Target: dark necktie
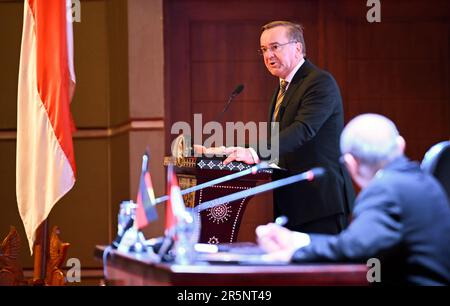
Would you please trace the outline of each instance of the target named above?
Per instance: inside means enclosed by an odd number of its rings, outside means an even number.
[[[280,85],[280,89],[278,93],[274,111],[273,114],[272,121],[275,121],[279,119],[278,116],[278,112],[279,114],[280,107],[285,95],[288,82],[284,80],[281,80]]]

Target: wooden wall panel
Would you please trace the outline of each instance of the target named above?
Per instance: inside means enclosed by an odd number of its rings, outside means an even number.
[[[118,0],[106,1],[106,19],[108,50],[108,79],[109,83],[108,101],[108,126],[118,126],[129,120],[130,107],[129,106],[129,85],[128,52],[128,26],[127,1]]]
[[[450,9],[450,3],[446,0],[381,0],[382,17],[382,21],[393,20],[391,19],[408,21],[417,20],[432,20],[437,21],[444,20],[448,20]],[[344,16],[349,19],[365,21],[366,13],[368,9],[366,6],[366,1],[343,0],[345,1],[332,1],[339,3],[340,10],[344,12]]]
[[[417,59],[419,58],[438,59],[446,55],[447,48],[443,48],[448,40],[447,27],[447,23],[439,21],[418,21],[384,21],[379,24],[375,24],[356,22],[348,22],[348,36],[353,39],[348,45],[348,56],[351,58],[365,59],[370,58],[389,58],[393,60],[398,59]],[[364,42],[362,43],[352,43],[354,42]]]
[[[258,21],[236,21],[231,23],[228,21],[218,21],[192,21],[190,28],[191,60],[203,62],[208,61],[256,61],[260,58],[257,52],[259,44],[259,32],[261,25]],[[239,38],[239,42],[229,43],[237,38]],[[248,45],[254,47],[247,48]]]
[[[134,130],[129,133],[129,160],[130,176],[129,185],[129,199],[136,199],[142,164],[142,155],[148,147],[150,154],[150,163],[149,167],[156,196],[165,195],[166,173],[163,163],[165,148],[164,114],[165,110],[164,97],[164,67],[165,63],[163,37],[163,0],[128,0],[128,72],[130,120],[140,123],[144,123],[152,127],[142,130]],[[158,209],[159,219],[146,227],[144,233],[148,238],[162,235],[164,228],[164,205],[159,205]]]
[[[23,21],[23,2],[21,6],[17,3],[1,3],[0,16],[0,37],[2,40],[0,51],[1,56],[0,61],[1,72],[0,73],[0,87],[1,91],[0,100],[0,130],[4,129],[9,130],[15,129],[17,122],[17,98],[18,70],[20,57],[21,39],[21,29]]]
[[[349,99],[366,99],[371,100],[391,98],[402,99],[406,105],[410,99],[447,99],[446,87],[448,80],[445,73],[447,68],[443,64],[442,60],[425,60],[427,59],[407,60],[373,59],[359,60],[348,59],[348,80],[352,85],[351,89],[348,93]]]
[[[450,117],[449,108],[450,94],[449,61],[449,19],[450,15],[449,4],[442,1],[383,1],[381,12],[382,23],[368,23],[361,15],[361,9],[351,1],[346,1],[339,14],[345,25],[345,32],[342,38],[346,43],[345,61],[346,65],[345,78],[347,85],[344,89],[349,119],[363,112],[378,112],[390,117],[397,125],[407,142],[407,153],[412,159],[421,160],[427,149],[435,143],[450,138]]]
[[[266,69],[261,62],[242,62],[235,66],[235,69],[230,69],[229,64],[225,62],[220,62],[192,63],[192,105],[203,102],[209,102],[214,104],[218,111],[222,111],[224,105],[231,93],[239,83],[245,86],[241,94],[235,98],[238,105],[232,107],[239,107],[243,104],[250,102],[258,102],[263,105],[267,104],[267,99],[270,99],[273,93],[273,85],[277,86],[275,80],[266,74]],[[267,77],[261,79],[272,86],[264,86],[264,82],[254,82],[257,72]],[[265,117],[260,119],[266,119]]]
[[[74,142],[77,167],[77,180],[72,190],[57,203],[52,210],[49,217],[50,226],[56,225],[60,227],[62,240],[71,244],[68,253],[68,258],[74,257],[80,260],[82,268],[98,267],[99,263],[92,257],[92,249],[95,245],[104,243],[112,240],[114,236],[112,224],[116,221],[112,219],[113,211],[121,199],[116,194],[128,194],[127,184],[116,183],[122,178],[117,175],[113,177],[114,172],[111,168],[109,154],[111,144],[108,139],[82,139]],[[27,246],[24,240],[23,246]],[[24,255],[30,255],[26,251]],[[113,187],[117,189],[113,192]]]
[[[163,4],[163,0],[132,0],[128,2],[128,56],[130,117],[134,119],[139,118],[162,118],[164,114],[164,63],[163,24],[162,16]]]
[[[71,104],[71,109],[77,128],[85,128],[104,127],[109,125],[109,119],[110,105],[108,104],[110,79],[109,72],[109,64],[110,58],[108,42],[107,15],[107,6],[105,1],[89,1],[82,3],[82,22],[73,24],[74,38],[74,62],[76,78],[76,89],[74,98]]]
[[[136,199],[138,190],[142,164],[142,156],[146,149],[150,148],[150,159],[149,167],[154,190],[155,196],[159,197],[166,194],[167,190],[166,185],[166,169],[163,165],[164,149],[164,131],[161,127],[161,129],[142,131],[131,131],[129,136],[130,158],[130,183],[129,187],[130,193],[130,199]],[[165,204],[161,204],[157,206],[158,220],[154,221],[144,228],[144,234],[146,238],[151,238],[163,235],[165,223]]]

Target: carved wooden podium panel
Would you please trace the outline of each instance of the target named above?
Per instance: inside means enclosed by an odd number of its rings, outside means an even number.
[[[237,201],[222,204],[212,208],[200,212],[201,227],[200,242],[212,244],[225,243],[232,243],[237,240],[239,229],[247,204],[252,197],[248,197]],[[174,166],[181,190],[230,174],[250,168],[252,166],[239,162],[232,162],[226,166],[222,164],[223,159],[219,158],[197,157],[185,157],[176,159]],[[258,182],[261,183],[270,179],[272,171],[271,169],[264,169],[255,174],[247,175],[233,180],[199,190],[183,196],[186,207],[194,207],[202,203],[243,190],[255,187]],[[167,156],[164,161],[164,165],[168,165],[172,158]]]

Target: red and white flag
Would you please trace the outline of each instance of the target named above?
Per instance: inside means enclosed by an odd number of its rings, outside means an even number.
[[[182,217],[186,210],[184,202],[175,172],[173,169],[173,165],[169,163],[167,173],[167,183],[168,193],[169,199],[168,199],[166,208],[165,231],[166,235],[169,235],[169,233],[174,231],[174,228],[179,220]]]
[[[156,208],[154,206],[155,201],[155,197],[151,178],[150,174],[148,170],[149,160],[149,155],[147,151],[143,156],[139,188],[137,196],[137,204],[135,225],[139,230],[143,228],[153,221],[158,219]]]
[[[73,125],[70,109],[70,101],[73,93],[75,81],[72,56],[73,52],[73,42],[71,13],[67,9],[71,7],[71,0],[24,0],[24,7],[23,30],[19,74],[18,95],[17,142],[16,177],[16,190],[18,207],[25,229],[32,254],[36,231],[39,226],[48,216],[53,206],[74,186],[76,170],[72,139]]]

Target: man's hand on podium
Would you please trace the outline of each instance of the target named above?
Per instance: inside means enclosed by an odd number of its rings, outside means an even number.
[[[223,146],[219,147],[210,147],[208,148],[204,146],[200,145],[193,145],[194,153],[200,155],[202,154],[207,156],[220,155],[227,155],[227,158],[223,162],[224,165],[228,164],[233,161],[237,161],[252,165],[252,164],[259,163],[260,161],[256,153],[253,149],[249,148],[237,147],[227,147]]]
[[[200,154],[207,155],[225,155],[226,153],[225,154],[226,149],[225,146],[217,147],[210,147],[208,148],[204,146],[200,145],[193,145],[195,155],[196,154],[202,155]]]
[[[256,153],[253,149],[249,148],[237,147],[228,147],[225,149],[225,153],[228,157],[223,161],[224,166],[225,165],[233,161],[238,161],[243,162],[247,164],[252,164],[259,163],[260,161]]]

